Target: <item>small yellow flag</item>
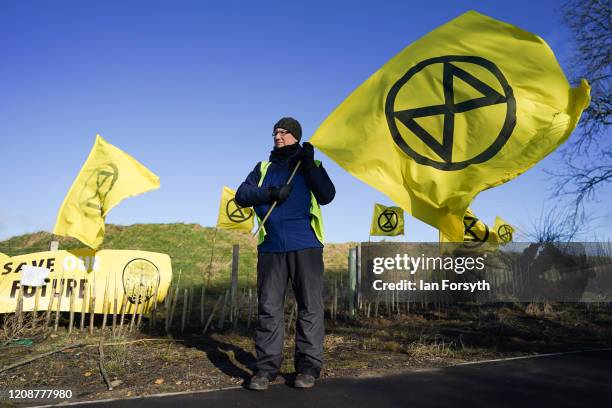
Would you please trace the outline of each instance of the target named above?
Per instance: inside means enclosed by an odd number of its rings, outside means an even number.
[[[463,242],[487,242],[490,240],[491,236],[489,227],[482,221],[468,208],[463,218],[464,230],[464,237]]]
[[[402,235],[404,232],[404,210],[399,207],[389,207],[376,203],[374,207],[370,233],[371,236],[393,236]]]
[[[328,116],[309,141],[354,176],[379,190],[413,216],[439,229],[454,242],[461,242],[464,230],[462,220],[466,209],[479,192],[511,180],[533,166],[565,141],[575,127],[582,112],[589,103],[589,85],[584,79],[578,88],[571,88],[551,49],[539,36],[471,10],[434,30],[401,51],[361,85]]]
[[[100,135],[96,135],[95,144],[79,174],[73,183],[59,211],[53,233],[57,235],[74,237],[93,249],[97,249],[103,241],[105,230],[105,218],[110,210],[126,198],[159,188],[160,184],[157,176],[129,155],[121,150],[105,141]]]
[[[235,201],[235,194],[236,192],[228,187],[224,186],[222,192],[217,224],[217,228],[224,229],[232,229],[241,230],[249,232],[253,229],[254,223],[254,212],[252,208],[243,208],[237,205]]]
[[[496,217],[492,233],[495,241],[501,244],[505,244],[511,242],[513,239],[513,235],[515,231],[515,228],[501,218],[500,217]]]
[[[496,217],[495,223],[492,229],[481,220],[468,208],[463,218],[464,232],[464,237],[462,242],[467,243],[473,243],[477,245],[480,243],[499,244],[505,244],[512,241],[515,229],[509,224],[499,217]],[[440,230],[440,242],[454,242],[447,238]]]

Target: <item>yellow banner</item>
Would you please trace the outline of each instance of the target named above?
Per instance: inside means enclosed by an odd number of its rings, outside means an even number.
[[[370,233],[371,236],[393,236],[402,235],[404,232],[404,212],[402,208],[393,206],[394,207],[389,207],[376,203],[374,207]]]
[[[124,294],[127,298],[126,314],[134,312],[138,303],[138,312],[148,313],[155,302],[154,295],[157,287],[157,301],[162,302],[166,295],[172,279],[172,270],[170,257],[165,254],[143,251],[121,250],[102,250],[97,252],[90,249],[69,251],[62,250],[35,253],[0,259],[0,313],[10,313],[15,311],[20,290],[23,290],[23,311],[33,311],[38,292],[38,311],[47,310],[51,298],[56,294],[53,301],[52,310],[57,310],[59,300],[60,311],[70,311],[70,297],[73,296],[73,310],[79,313],[82,309],[84,297],[87,293],[87,304],[95,295],[95,313],[104,313],[103,300],[106,292],[108,312],[113,310],[114,301],[116,297],[120,308]],[[36,287],[24,286],[20,284],[24,271],[28,266],[41,267],[49,270],[49,278],[45,285]],[[86,311],[90,311],[88,305]]]
[[[471,10],[434,30],[402,50],[362,84],[329,115],[309,141],[354,176],[382,192],[413,216],[439,229],[454,242],[461,242],[463,235],[462,217],[471,202],[479,192],[511,180],[534,165],[564,142],[575,127],[583,110],[588,106],[590,87],[584,79],[578,88],[571,88],[551,49],[539,36]]]
[[[226,229],[235,229],[249,232],[253,229],[254,223],[254,212],[252,208],[243,208],[237,205],[235,201],[235,194],[236,192],[228,187],[224,186],[222,192],[218,216],[217,228]]]
[[[140,163],[123,151],[105,141],[101,136],[97,134],[94,146],[89,155],[79,174],[73,183],[59,211],[53,233],[57,235],[75,237],[88,246],[95,249],[99,247],[103,241],[105,230],[105,217],[111,209],[126,198],[140,194],[150,190],[159,188],[159,178]]]

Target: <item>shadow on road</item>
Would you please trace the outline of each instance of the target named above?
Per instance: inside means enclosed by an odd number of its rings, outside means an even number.
[[[203,335],[192,334],[182,337],[185,346],[191,347],[205,352],[210,362],[226,375],[244,380],[241,386],[246,387],[251,376],[255,371],[255,367],[256,359],[253,353],[245,350],[237,345],[221,341],[214,338],[211,334]],[[290,384],[293,382],[295,375],[291,374],[282,373],[278,376],[283,379],[286,384]]]

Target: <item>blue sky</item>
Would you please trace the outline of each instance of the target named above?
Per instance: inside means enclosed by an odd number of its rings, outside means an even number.
[[[554,51],[563,67],[567,69],[571,48],[568,33],[560,22],[559,1],[436,1],[423,2],[246,2],[132,1],[84,2],[4,1],[0,3],[0,124],[2,191],[0,206],[0,239],[28,232],[52,229],[59,206],[92,147],[96,133],[138,159],[161,178],[161,189],[125,201],[111,212],[106,222],[126,225],[139,222],[195,222],[209,227],[215,224],[222,185],[236,188],[258,160],[266,159],[272,147],[271,126],[280,116],[291,115],[301,120],[306,141],[322,121],[346,96],[400,50],[436,27],[471,9],[513,24],[542,36]],[[523,229],[556,201],[549,199],[551,182],[542,169],[556,169],[560,158],[555,153],[515,180],[480,194],[471,208],[488,223],[498,215]],[[393,204],[385,196],[345,172],[328,158],[318,153],[338,189],[335,201],[323,209],[328,241],[335,242],[367,240],[373,203]],[[588,239],[611,239],[612,211],[604,204],[612,199],[609,187],[588,208],[595,218]],[[436,241],[438,231],[408,216],[405,236],[397,239],[413,241]]]

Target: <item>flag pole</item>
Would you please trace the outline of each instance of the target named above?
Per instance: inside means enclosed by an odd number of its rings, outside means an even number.
[[[259,232],[263,226],[278,202],[279,201],[275,201],[272,205],[259,225],[257,229],[253,234],[253,236],[258,236]],[[301,159],[296,165],[291,174],[286,184],[286,185],[290,184],[299,167],[301,163]]]

